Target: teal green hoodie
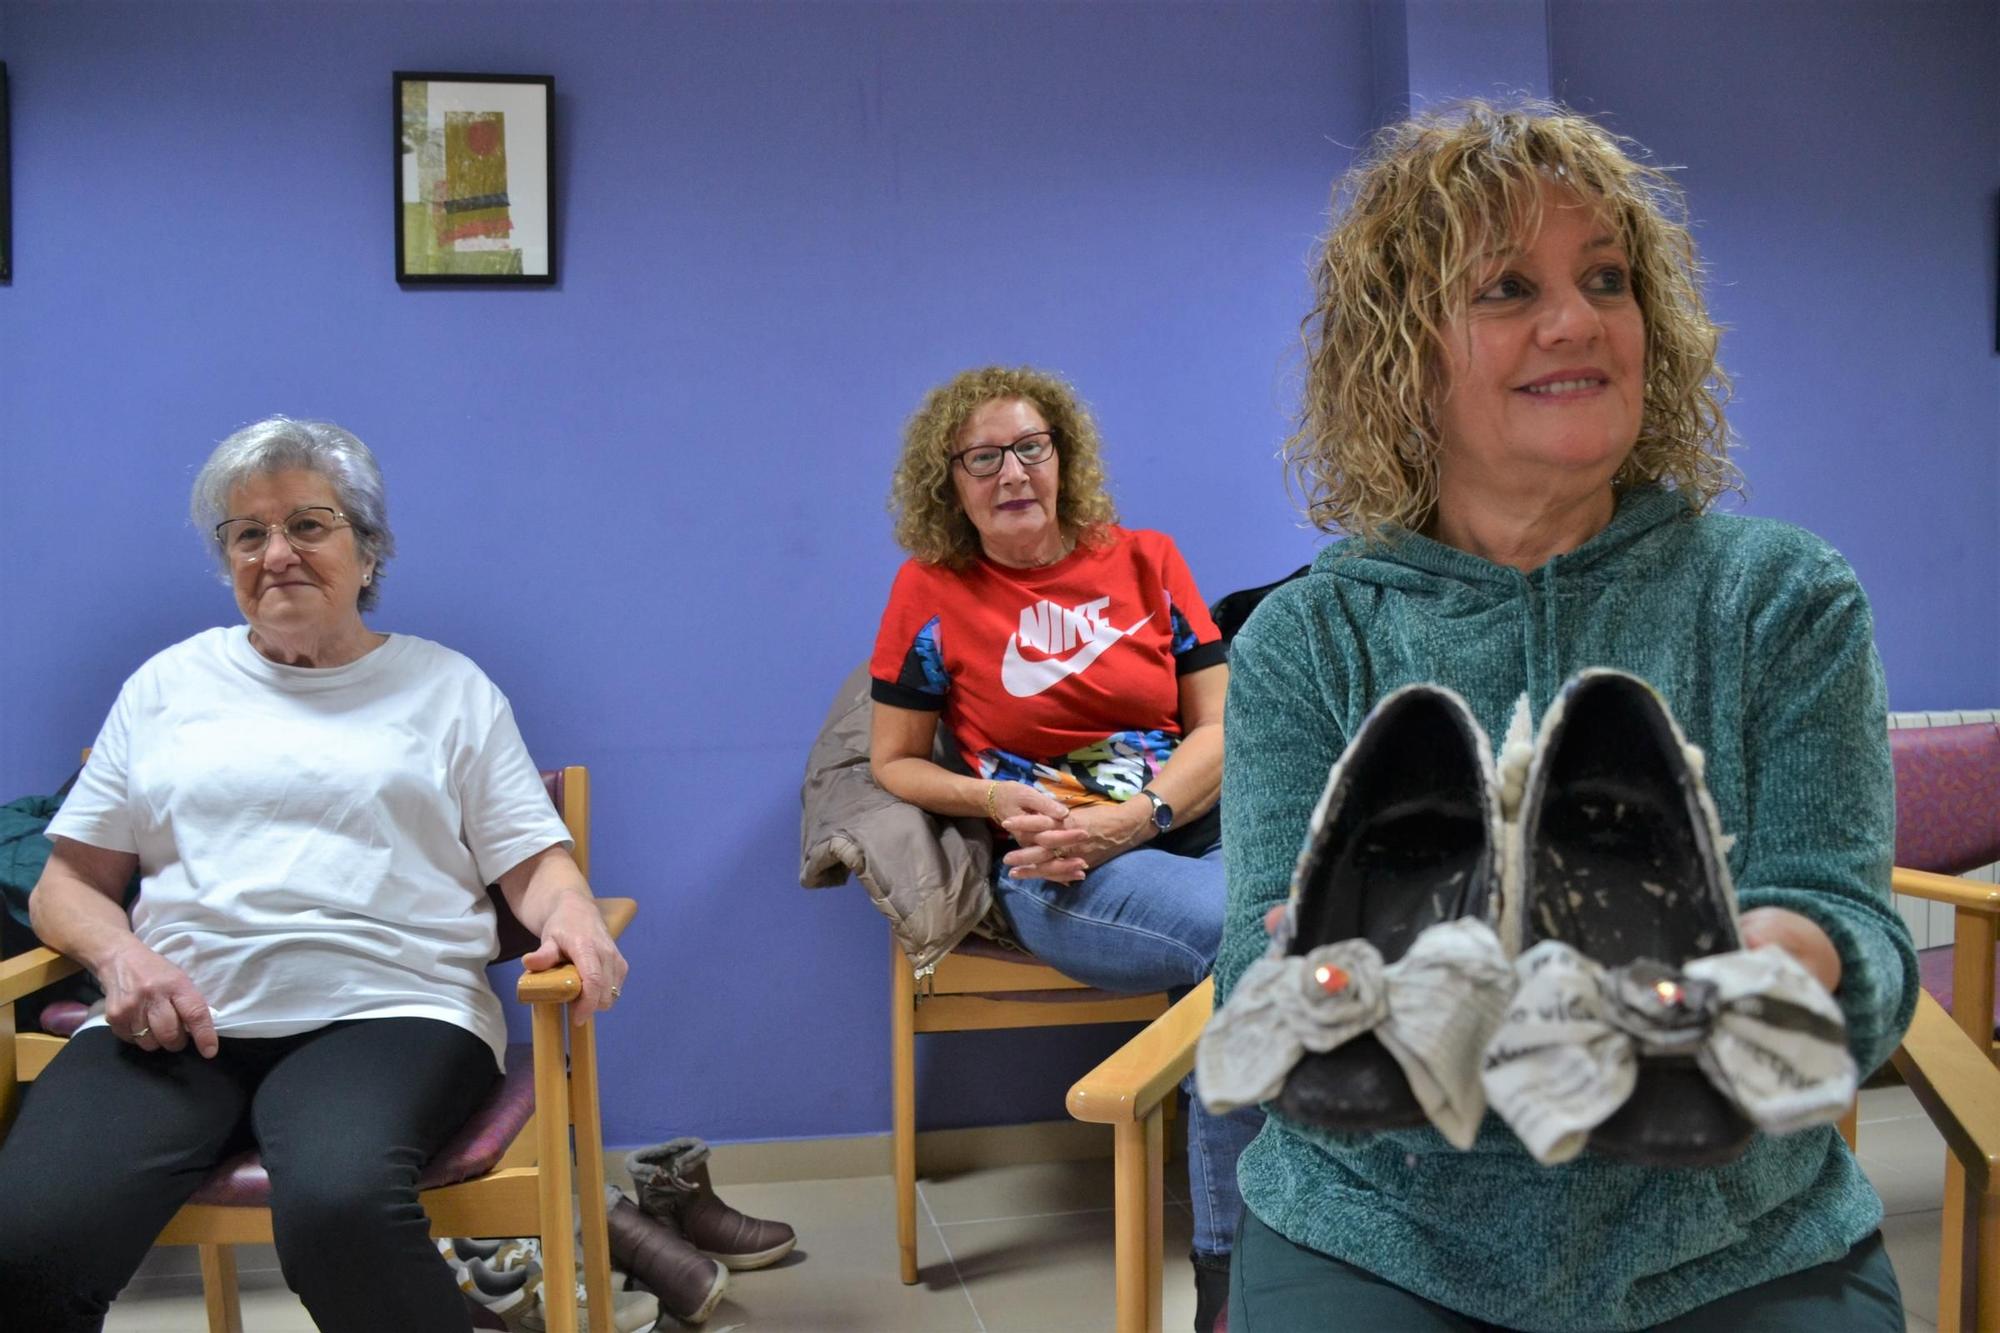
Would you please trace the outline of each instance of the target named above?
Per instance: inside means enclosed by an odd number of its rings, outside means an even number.
[[[1567,677],[1588,666],[1622,667],[1657,686],[1691,741],[1707,751],[1706,777],[1734,846],[1729,856],[1741,907],[1782,906],[1807,915],[1831,936],[1843,963],[1839,999],[1858,1066],[1871,1071],[1893,1052],[1916,1004],[1916,958],[1888,893],[1894,810],[1882,680],[1866,598],[1845,560],[1813,535],[1774,521],[1692,512],[1676,493],[1646,487],[1624,494],[1610,526],[1581,547],[1526,575],[1414,534],[1366,549],[1349,540],[1323,550],[1308,574],[1272,592],[1233,641],[1222,802],[1230,902],[1216,972],[1218,1005],[1267,942],[1261,917],[1284,897],[1308,820],[1331,766],[1377,699],[1403,684],[1435,680],[1461,693],[1499,747],[1516,700],[1525,691],[1537,720]],[[1238,1164],[1244,1201],[1274,1231],[1474,1318],[1526,1330],[1628,1330],[1660,1323],[1727,1294],[1837,1258],[1880,1225],[1881,1202],[1832,1128],[1756,1140],[1738,1161],[1717,1169],[1645,1170],[1590,1156],[1545,1169],[1489,1114],[1471,1151],[1457,1152],[1432,1130],[1334,1136],[1273,1115]]]

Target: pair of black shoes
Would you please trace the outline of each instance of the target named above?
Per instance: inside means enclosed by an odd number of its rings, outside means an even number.
[[[1315,812],[1293,878],[1291,901],[1265,956],[1250,964],[1196,1049],[1198,1090],[1212,1110],[1268,1101],[1293,1120],[1340,1132],[1361,1132],[1433,1124],[1458,1147],[1470,1146],[1486,1107],[1478,1075],[1480,1057],[1513,992],[1512,969],[1495,930],[1503,894],[1505,835],[1495,768],[1487,739],[1458,695],[1435,685],[1399,689],[1378,704],[1335,766]]]
[[[1776,1132],[1833,1119],[1853,1092],[1837,1007],[1797,964],[1772,949],[1741,954],[1725,839],[1701,776],[1701,753],[1686,743],[1656,691],[1629,673],[1593,669],[1566,684],[1530,748],[1524,707],[1497,770],[1483,730],[1459,696],[1437,685],[1406,686],[1378,704],[1332,772],[1296,868],[1288,916],[1203,1039],[1198,1065],[1204,1093],[1227,1105],[1263,1099],[1294,1121],[1348,1134],[1433,1124],[1459,1147],[1468,1147],[1489,1100],[1541,1161],[1560,1162],[1583,1148],[1643,1165],[1710,1165],[1734,1158],[1758,1127]]]

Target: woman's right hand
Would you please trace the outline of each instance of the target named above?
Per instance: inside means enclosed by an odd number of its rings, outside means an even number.
[[[114,954],[97,975],[106,992],[105,1016],[113,1034],[143,1050],[181,1051],[190,1039],[204,1059],[216,1055],[219,1044],[209,1007],[201,994],[183,971],[134,937]]]

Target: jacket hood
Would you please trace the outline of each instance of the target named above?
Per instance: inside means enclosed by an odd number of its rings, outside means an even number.
[[[1412,532],[1396,529],[1387,539],[1368,544],[1352,537],[1323,548],[1313,562],[1314,573],[1336,573],[1345,579],[1407,591],[1435,588],[1441,583],[1465,588],[1489,587],[1494,594],[1510,594],[1523,580],[1559,571],[1565,579],[1588,576],[1591,571],[1622,563],[1634,549],[1647,543],[1666,525],[1693,514],[1692,506],[1676,491],[1649,485],[1622,492],[1610,524],[1574,551],[1557,556],[1529,575]]]

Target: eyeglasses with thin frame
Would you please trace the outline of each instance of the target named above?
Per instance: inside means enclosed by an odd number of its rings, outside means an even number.
[[[230,518],[216,525],[214,532],[219,545],[239,562],[250,563],[260,559],[266,550],[272,533],[282,530],[289,546],[296,551],[310,552],[322,546],[341,528],[351,526],[344,513],[328,506],[306,506],[293,511],[281,524],[273,525],[251,518]]]
[[[1024,468],[1031,468],[1047,461],[1055,453],[1056,445],[1052,433],[1044,431],[1029,434],[1007,445],[979,445],[951,454],[948,460],[962,466],[968,475],[977,478],[989,477],[1001,471],[1007,454],[1012,453]]]

